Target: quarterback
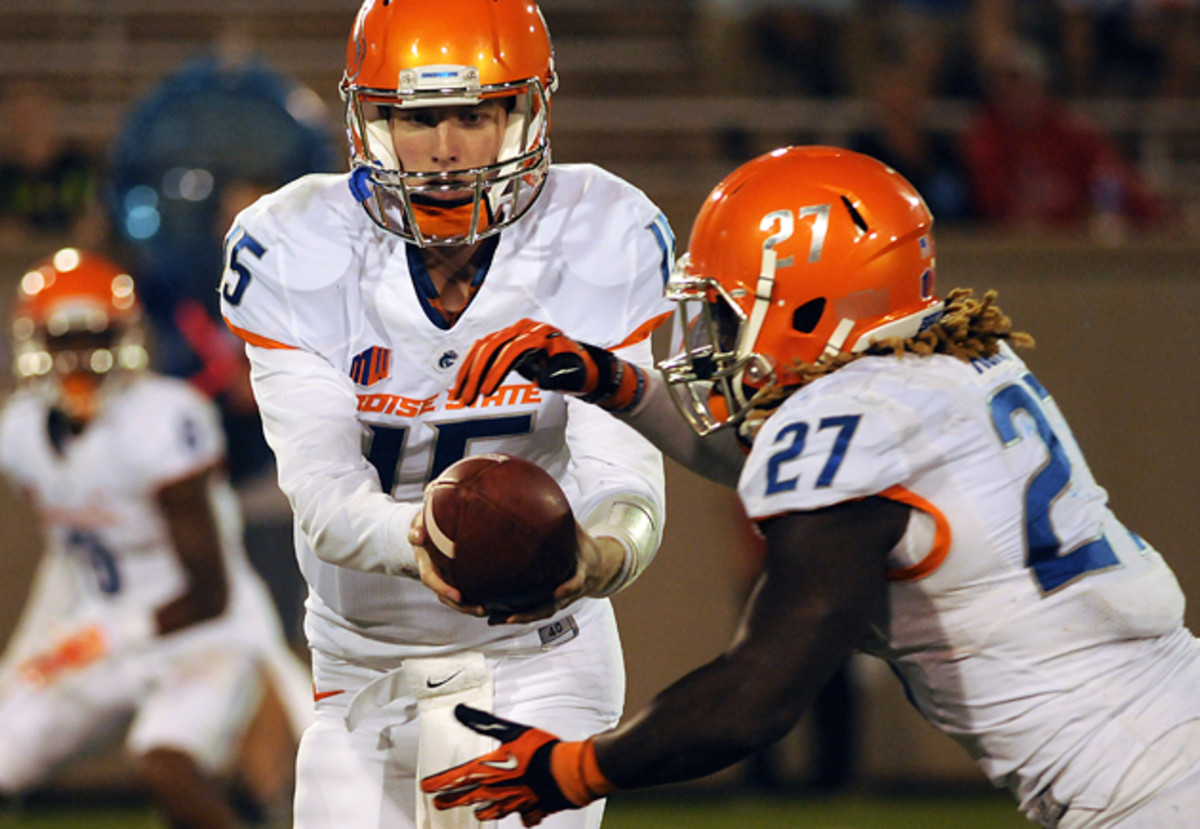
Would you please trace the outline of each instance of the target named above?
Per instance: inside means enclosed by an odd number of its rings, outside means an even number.
[[[551,44],[538,8],[526,0],[367,0],[353,25],[342,84],[351,168],[349,174],[305,176],[243,210],[226,238],[226,273],[220,288],[224,318],[247,343],[253,386],[283,489],[294,509],[296,552],[309,589],[305,626],[314,660],[316,721],[303,737],[298,762],[296,827],[409,827],[428,823],[415,776],[476,754],[486,745],[453,722],[453,701],[462,699],[580,737],[618,722],[625,687],[622,658],[609,596],[633,581],[657,550],[664,520],[662,456],[645,440],[602,408],[542,391],[518,377],[467,407],[448,397],[460,359],[483,334],[528,316],[614,350],[628,364],[650,366],[650,334],[671,312],[662,292],[674,258],[672,233],[660,211],[637,189],[594,165],[550,165],[548,130],[555,74]],[[487,620],[435,577],[415,526],[426,484],[464,455],[498,451],[531,459],[557,478],[579,522],[580,568],[555,594],[555,603],[523,616]],[[561,816],[565,827],[595,827],[603,814],[599,803],[587,812]]]
[[[765,571],[744,613],[738,635],[723,656],[685,677],[620,727],[579,742],[459,706],[458,719],[503,740],[496,752],[423,781],[441,808],[473,803],[482,818],[518,811],[529,824],[612,791],[699,777],[733,763],[785,734],[854,647],[888,661],[925,719],[961,743],[996,785],[1010,791],[1029,820],[1042,827],[1185,829],[1200,812],[1200,644],[1183,625],[1184,596],[1162,555],[1112,514],[1056,404],[1013,348],[1031,345],[987,295],[959,289],[937,297],[932,219],[921,196],[893,170],[865,155],[821,146],[776,150],[735,170],[706,200],[669,293],[678,306],[680,343],[624,416],[683,464],[737,487],[741,501],[767,540]],[[602,398],[610,392],[585,372],[596,352],[543,325],[523,322],[484,339],[463,362],[456,394],[466,404],[501,381],[513,367],[543,388]]]
[[[0,413],[0,470],[22,492],[41,521],[46,543],[34,587],[0,669],[0,797],[18,794],[44,781],[63,764],[103,745],[120,723],[130,722],[126,742],[136,770],[172,827],[234,827],[237,819],[218,782],[231,775],[241,742],[264,690],[263,676],[286,703],[305,691],[306,671],[288,648],[268,592],[245,556],[238,501],[224,474],[225,440],[215,406],[188,384],[147,371],[140,310],[131,276],[98,254],[64,248],[22,277],[13,315],[14,366],[20,386]]]

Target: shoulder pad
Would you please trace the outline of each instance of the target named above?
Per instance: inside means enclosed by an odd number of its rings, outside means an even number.
[[[250,269],[256,278],[270,280],[291,291],[321,290],[336,282],[347,272],[359,240],[372,237],[377,231],[350,192],[347,174],[309,174],[256,201],[238,215],[226,239],[226,261],[228,265],[231,245],[248,236],[263,254],[243,257],[239,264]]]

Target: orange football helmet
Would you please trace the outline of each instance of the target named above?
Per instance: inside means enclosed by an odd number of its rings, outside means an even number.
[[[757,405],[803,383],[798,368],[864,350],[879,339],[913,336],[941,317],[943,302],[934,295],[935,263],[931,215],[922,197],[900,174],[873,158],[840,148],[810,146],[779,149],[748,162],[726,177],[708,196],[693,225],[689,246],[667,288],[668,297],[677,303],[677,352],[658,365],[682,414],[701,435],[742,421]]]
[[[141,315],[132,277],[118,266],[100,255],[66,247],[28,271],[20,280],[12,317],[14,372],[19,382],[45,393],[53,404],[74,420],[88,422],[100,409],[104,392],[111,387],[111,379],[143,369],[148,365]]]
[[[377,224],[416,245],[469,244],[500,231],[524,215],[543,188],[550,159],[549,142],[550,96],[557,85],[552,46],[539,8],[530,0],[366,0],[360,9],[348,45],[346,68],[341,83],[352,171],[352,189]],[[472,169],[444,171],[402,170],[392,143],[387,116],[392,108],[475,105],[493,98],[504,98],[509,106],[507,125],[495,163]],[[421,196],[437,192],[439,201]]]

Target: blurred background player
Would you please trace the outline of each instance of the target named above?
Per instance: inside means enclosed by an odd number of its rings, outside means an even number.
[[[296,826],[344,829],[427,825],[414,777],[477,753],[482,745],[454,723],[449,702],[462,698],[578,736],[616,724],[623,702],[625,671],[609,595],[632,583],[658,548],[664,519],[661,455],[633,431],[600,409],[516,382],[469,409],[447,398],[458,360],[483,333],[532,315],[649,366],[651,332],[670,311],[662,290],[673,261],[673,238],[664,216],[638,189],[592,165],[550,166],[550,97],[557,84],[551,45],[539,8],[523,0],[367,0],[354,21],[342,84],[352,171],[345,175],[307,175],[242,211],[227,237],[221,313],[247,344],[253,387],[284,490],[295,510],[297,555],[309,588],[305,626],[314,660],[316,721],[303,736],[297,767]],[[407,539],[427,482],[463,456],[491,451],[528,457],[556,477],[580,522],[581,570],[558,590],[555,603],[507,625],[490,624],[431,576],[428,561]],[[563,827],[596,827],[604,806],[558,819]],[[421,585],[422,573],[440,593]]]
[[[267,694],[292,707],[292,717],[299,725],[306,679],[284,640],[268,593],[245,559],[237,501],[225,478],[223,437],[215,407],[188,384],[148,372],[140,309],[131,276],[101,255],[67,248],[29,270],[20,281],[13,314],[14,367],[20,387],[0,413],[0,467],[41,518],[46,549],[21,622],[8,647],[0,677],[0,794],[11,797],[43,782],[61,766],[114,739],[128,725],[126,744],[138,776],[172,827],[233,827],[237,822],[224,786],[234,775],[243,736]],[[276,754],[272,762],[287,768],[292,756]],[[287,792],[257,790],[255,795],[285,797]]]
[[[185,378],[217,403],[225,433],[230,480],[242,501],[247,553],[273,593],[289,642],[302,644],[301,616],[305,590],[293,553],[291,509],[277,487],[272,455],[264,439],[242,343],[221,321],[218,294],[212,287],[222,268],[222,242],[235,214],[261,196],[306,173],[339,169],[329,112],[315,91],[275,69],[254,45],[248,24],[233,18],[223,25],[212,44],[156,83],[124,116],[110,147],[111,175],[105,193],[109,216],[123,254],[137,280],[148,329],[155,342],[155,367],[166,375]]]
[[[1200,643],[1183,624],[1184,595],[1164,558],[1111,512],[1055,402],[1009,345],[1031,346],[987,293],[981,300],[962,288],[937,297],[932,217],[917,191],[892,169],[867,156],[828,147],[794,147],[764,155],[733,172],[706,198],[669,295],[679,303],[682,343],[625,418],[681,463],[736,488],[766,540],[765,566],[733,643],[720,657],[677,682],[621,728],[573,743],[460,705],[460,720],[504,743],[494,753],[429,779],[442,807],[478,803],[484,818],[519,811],[528,825],[609,792],[701,777],[740,760],[788,731],[855,647],[888,661],[923,717],[964,746],[993,782],[1013,794],[1026,818],[1042,827],[1186,829],[1200,809]],[[521,323],[487,337],[465,358],[455,393],[466,404],[499,383],[513,366],[540,384],[604,402],[614,390],[585,368],[612,358],[542,326]]]
[[[126,113],[110,147],[111,179],[105,193],[110,220],[136,277],[149,330],[155,339],[156,364],[164,374],[185,378],[218,403],[229,447],[231,481],[240,491],[273,474],[270,451],[264,442],[240,341],[223,325],[213,284],[222,268],[222,241],[236,213],[262,195],[306,173],[334,171],[338,166],[325,108],[316,93],[277,71],[258,54],[245,31],[230,25],[205,53],[197,54],[161,80]],[[270,563],[255,559],[260,569]]]

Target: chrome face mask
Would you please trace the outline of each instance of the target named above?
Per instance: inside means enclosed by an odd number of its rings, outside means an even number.
[[[460,90],[446,89],[422,91],[400,97],[396,92],[351,88],[345,92],[347,137],[351,148],[351,190],[377,225],[417,246],[473,244],[512,225],[528,211],[543,188],[550,162],[549,135],[549,93],[538,78],[526,82]],[[512,97],[514,101],[496,162],[481,167],[447,171],[405,171],[399,167],[388,126],[385,109],[476,104],[496,97]]]
[[[774,376],[769,359],[749,351],[742,341],[748,334],[748,318],[741,308],[718,282],[709,278],[687,275],[681,267],[668,283],[666,297],[676,303],[673,356],[659,362],[658,367],[677,408],[693,429],[702,436],[742,421],[773,383]],[[753,382],[754,387],[747,387],[746,380]]]

